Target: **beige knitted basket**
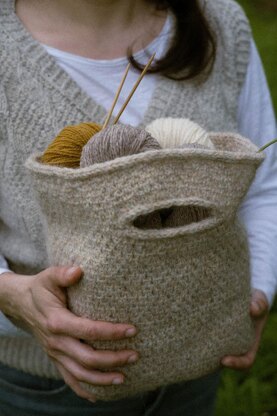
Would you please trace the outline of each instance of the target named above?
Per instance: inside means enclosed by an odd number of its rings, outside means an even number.
[[[68,292],[69,308],[78,315],[100,320],[135,324],[139,334],[132,339],[110,342],[94,342],[93,347],[99,349],[135,349],[141,354],[138,363],[122,367],[126,380],[122,386],[84,386],[103,400],[113,400],[133,395],[168,384],[199,377],[217,369],[223,356],[227,354],[241,354],[247,351],[253,340],[253,327],[249,315],[249,301],[250,295],[248,250],[245,233],[236,219],[236,211],[248,189],[263,156],[250,141],[234,134],[210,134],[216,150],[196,149],[168,149],[147,152],[117,159],[82,169],[61,168],[40,164],[38,155],[30,157],[26,164],[33,176],[33,183],[47,226],[47,240],[50,263],[56,265],[80,264],[84,271],[84,278]],[[194,206],[204,208],[208,214],[203,220],[176,227],[159,229],[141,229],[134,225],[136,218],[156,210],[171,207]]]

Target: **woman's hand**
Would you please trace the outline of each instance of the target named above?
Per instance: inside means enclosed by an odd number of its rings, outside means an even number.
[[[111,351],[97,351],[88,345],[84,344],[80,340],[94,341],[99,340],[116,340],[132,336],[137,332],[133,326],[125,324],[116,324],[77,317],[66,308],[66,288],[76,283],[82,277],[82,270],[78,267],[51,267],[34,276],[17,275],[12,273],[7,273],[3,281],[4,289],[0,291],[0,308],[5,313],[15,319],[23,322],[39,341],[48,355],[52,358],[65,381],[76,394],[91,401],[95,401],[95,397],[86,392],[80,385],[79,381],[97,385],[121,384],[124,380],[124,375],[118,372],[101,372],[101,369],[109,369],[136,361],[138,354],[133,350]]]
[[[262,291],[254,289],[252,297],[250,308],[250,315],[254,322],[255,328],[255,339],[251,349],[245,354],[240,356],[228,356],[224,357],[221,361],[222,365],[236,370],[246,370],[250,368],[253,364],[255,360],[256,355],[258,351],[262,333],[268,317],[269,305],[267,299],[265,295]]]

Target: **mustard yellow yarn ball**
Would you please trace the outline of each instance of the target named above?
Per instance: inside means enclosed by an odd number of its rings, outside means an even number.
[[[83,123],[76,125],[71,125],[64,128],[56,137],[41,156],[40,161],[45,164],[55,165],[61,167],[76,168],[80,167],[80,161],[82,150],[83,148],[92,137],[102,129],[102,126],[96,123]]]

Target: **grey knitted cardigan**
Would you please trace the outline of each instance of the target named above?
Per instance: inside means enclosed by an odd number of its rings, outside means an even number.
[[[30,178],[24,166],[25,161],[33,151],[43,151],[54,136],[66,125],[92,120],[101,123],[107,113],[81,90],[32,37],[25,30],[14,13],[14,5],[12,0],[0,0],[0,51],[1,55],[0,78],[0,167],[1,171],[0,194],[0,251],[7,259],[11,268],[18,273],[36,273],[49,265],[47,254],[45,231],[45,221],[34,194]],[[197,122],[209,131],[237,131],[236,119],[238,96],[245,76],[248,60],[250,33],[248,24],[243,13],[237,4],[229,0],[207,0],[205,4],[205,13],[217,37],[218,46],[216,62],[212,72],[205,84],[200,85],[196,82],[176,82],[160,77],[144,120],[144,125],[158,117],[188,117]],[[32,337],[27,334],[22,337],[0,337],[0,362],[33,374],[55,378],[59,376],[53,365]],[[206,287],[201,292],[201,301],[205,311],[205,300],[211,296],[210,288]],[[117,397],[117,393],[112,390],[110,396],[104,392],[99,392],[103,399]],[[197,377],[200,373],[188,373],[192,377]],[[234,297],[238,295],[239,291],[238,287]],[[126,394],[133,394],[132,389]]]

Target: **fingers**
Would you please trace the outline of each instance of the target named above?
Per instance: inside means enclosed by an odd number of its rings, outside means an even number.
[[[62,294],[59,293],[59,287],[67,287],[77,282],[82,277],[82,270],[78,267],[50,267],[40,274],[46,283],[52,285],[51,293],[56,298],[48,297],[47,301],[44,294],[44,303],[47,307],[46,310],[41,308],[42,300],[40,295],[40,302],[36,307],[41,309],[41,312],[45,318],[46,332],[54,334],[65,335],[71,336],[75,338],[87,340],[91,341],[96,340],[116,340],[136,335],[136,329],[132,325],[124,324],[118,324],[101,321],[92,321],[91,319],[79,317],[70,312],[63,304]],[[38,297],[36,291],[35,295]]]
[[[248,370],[253,364],[255,360],[256,354],[256,350],[252,350],[250,351],[244,355],[240,356],[228,356],[223,358],[221,362],[223,366],[234,369],[235,370]]]
[[[260,341],[260,337],[258,334],[252,347],[246,354],[239,356],[227,356],[223,358],[221,362],[223,366],[237,370],[247,370],[251,368],[254,363],[259,346]]]
[[[113,351],[103,350],[95,350],[91,347],[79,341],[69,337],[58,337],[52,345],[52,351],[47,351],[49,355],[56,357],[57,356],[63,354],[66,350],[66,354],[84,368],[89,369],[109,369],[136,362],[138,358],[138,354],[134,351],[130,350]]]
[[[253,344],[250,350],[246,354],[239,356],[228,356],[224,357],[221,361],[222,365],[236,370],[245,370],[250,369],[254,362],[258,351],[263,330],[267,319],[267,315],[263,315],[262,317],[256,319],[255,324],[255,339]]]
[[[96,370],[91,369],[89,370],[83,367],[69,357],[62,355],[57,355],[56,359],[69,374],[74,377],[77,382],[84,382],[93,385],[103,386],[112,385],[116,385],[124,383],[124,376],[122,373],[114,371],[115,372],[103,372]]]
[[[83,272],[81,268],[77,266],[69,267],[63,266],[65,267],[50,267],[45,270],[40,274],[49,284],[50,285],[58,286],[64,288],[68,287],[78,282],[82,276]]]
[[[82,270],[78,268],[60,267],[51,267],[38,275],[39,279],[31,296],[33,308],[39,313],[31,314],[39,318],[34,324],[36,335],[44,347],[49,356],[54,360],[65,381],[77,395],[90,400],[91,396],[81,387],[80,382],[84,382],[93,385],[103,385],[120,384],[124,382],[124,375],[118,371],[107,371],[137,360],[138,354],[134,351],[96,351],[88,345],[80,342],[80,340],[94,341],[117,340],[134,336],[137,328],[128,324],[120,324],[93,320],[76,316],[66,308],[66,303],[64,302],[65,288],[78,282],[82,275]]]
[[[56,367],[57,367],[65,382],[78,396],[84,399],[86,399],[94,403],[96,399],[95,395],[90,394],[85,390],[81,387],[77,379],[64,368],[59,362],[55,361]]]
[[[252,295],[251,303],[250,308],[250,313],[253,318],[256,319],[261,317],[268,313],[269,307],[268,301],[265,294],[260,290],[254,289]]]
[[[101,321],[95,321],[85,318],[78,317],[66,309],[61,307],[58,314],[54,313],[48,317],[47,324],[48,331],[54,334],[67,335],[76,338],[90,341],[99,340],[116,340],[136,335],[136,328],[127,324],[117,324]]]

